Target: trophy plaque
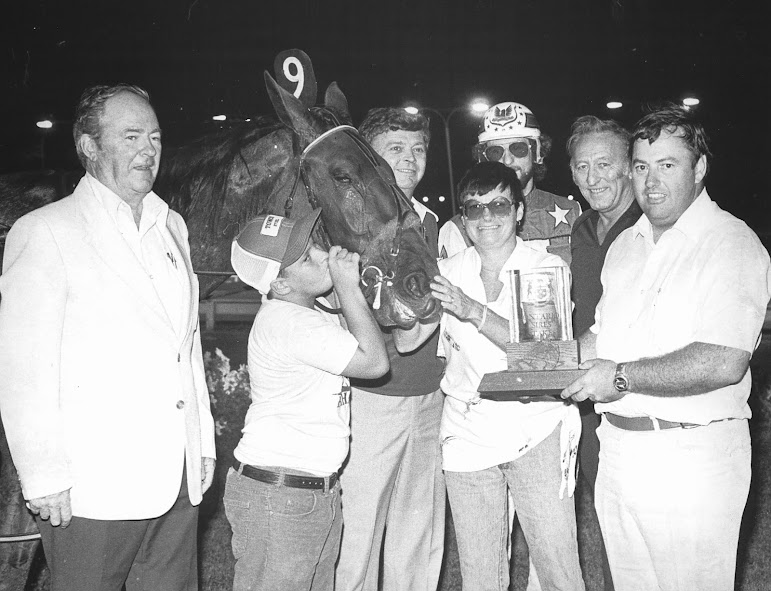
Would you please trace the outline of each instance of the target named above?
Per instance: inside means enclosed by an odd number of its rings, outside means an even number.
[[[574,339],[572,327],[572,305],[570,297],[570,275],[567,267],[543,267],[527,270],[512,270],[508,272],[510,289],[512,295],[509,342],[507,346],[507,370],[484,375],[479,388],[481,398],[502,401],[512,400],[526,402],[541,400],[554,400],[564,388],[586,371],[578,369],[579,361],[578,341]]]

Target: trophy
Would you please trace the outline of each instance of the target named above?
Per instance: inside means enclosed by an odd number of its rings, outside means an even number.
[[[479,388],[481,398],[496,400],[515,400],[525,402],[536,400],[554,400],[564,388],[585,372],[578,369],[579,361],[578,341],[574,339],[572,324],[572,305],[570,297],[570,275],[566,266],[507,271],[512,296],[509,341],[507,345],[507,371],[485,374]]]

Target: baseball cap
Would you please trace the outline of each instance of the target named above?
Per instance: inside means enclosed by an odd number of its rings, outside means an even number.
[[[277,278],[280,271],[297,261],[304,252],[321,212],[320,208],[301,218],[295,219],[274,215],[261,215],[251,220],[233,241],[231,249],[231,263],[240,280],[255,288],[263,295],[267,295],[272,281]]]

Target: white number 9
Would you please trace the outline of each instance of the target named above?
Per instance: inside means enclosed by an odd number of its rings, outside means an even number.
[[[292,56],[285,59],[282,67],[285,78],[290,82],[298,83],[293,95],[297,98],[299,98],[304,87],[305,77],[305,73],[302,64],[298,58]],[[291,73],[291,66],[294,66],[295,73]]]

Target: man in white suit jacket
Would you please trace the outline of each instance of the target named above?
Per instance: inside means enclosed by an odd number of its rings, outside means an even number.
[[[120,85],[88,89],[81,97],[73,130],[78,154],[87,172],[71,196],[25,215],[16,222],[7,238],[0,289],[0,411],[28,507],[36,514],[54,590],[99,591],[129,589],[197,590],[197,506],[213,478],[215,452],[213,423],[203,368],[198,321],[198,284],[191,266],[186,225],[152,190],[161,154],[160,129],[147,93],[136,86]]]

